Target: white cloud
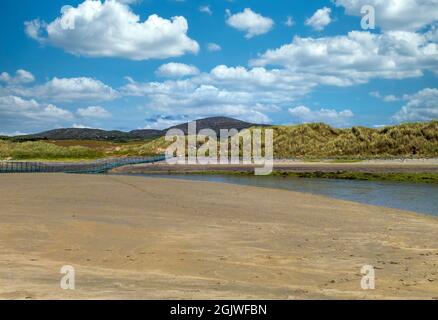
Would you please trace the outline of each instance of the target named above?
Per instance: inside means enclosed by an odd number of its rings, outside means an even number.
[[[119,2],[108,0],[103,3],[99,0],[86,0],[76,8],[71,6],[64,6],[61,10],[61,16],[48,24],[39,20],[27,21],[25,25],[27,35],[43,44],[46,44],[62,48],[71,54],[95,57],[116,57],[136,60],[161,59],[183,55],[188,52],[197,53],[199,49],[198,43],[187,36],[188,26],[186,19],[181,16],[174,17],[170,20],[162,18],[157,15],[152,15],[142,23],[139,16],[134,14],[128,6]]]
[[[430,29],[425,35],[426,37],[429,41],[437,43],[438,41],[438,25],[435,25],[430,28]]]
[[[379,91],[373,91],[369,93],[370,96],[374,98],[381,98],[381,95]]]
[[[392,94],[384,96],[383,97],[379,91],[373,91],[369,93],[370,96],[374,98],[381,99],[385,102],[392,102],[399,101],[400,99],[394,95]]]
[[[143,0],[115,0],[115,1],[125,4],[136,4],[141,2]]]
[[[396,96],[391,94],[392,95],[386,95],[383,99],[384,102],[394,102],[399,100]]]
[[[215,115],[237,117],[244,120],[253,121],[269,122],[269,118],[264,112],[270,107],[255,103],[257,102],[247,93],[243,92],[229,91],[225,89],[220,89],[212,85],[191,85],[185,86],[174,82],[167,83],[162,86],[150,86],[147,96],[149,101],[145,106],[147,110],[158,112],[164,116],[167,115],[184,114],[191,118],[196,118]]]
[[[208,43],[207,46],[207,50],[211,52],[221,51],[222,50],[221,46],[215,43]]]
[[[238,90],[256,96],[260,99],[263,99],[263,103],[279,103],[283,99],[284,104],[292,100],[309,92],[316,84],[311,79],[307,79],[300,74],[296,73],[292,73],[287,70],[274,69],[270,70],[260,67],[252,68],[248,69],[240,66],[236,67],[229,67],[225,65],[219,65],[212,69],[207,80],[217,86],[225,87],[230,90]],[[204,77],[203,81],[207,81]]]
[[[298,97],[305,95],[316,84],[309,81],[303,81],[302,77],[284,70],[267,70],[261,67],[249,69],[242,67],[229,67],[222,64],[212,69],[210,73],[203,73],[185,80],[170,80],[162,82],[149,82],[143,83],[129,82],[119,91],[126,96],[144,96],[148,100],[145,106],[146,110],[152,110],[164,116],[168,115],[183,114],[192,117],[198,117],[216,115],[225,115],[238,118],[252,122],[270,122],[269,114],[278,112],[282,107],[286,107]]]
[[[344,7],[347,14],[357,16],[361,16],[361,8],[365,5],[371,5],[375,8],[376,22],[384,31],[395,30],[399,30],[414,31],[419,30],[428,25],[438,21],[438,0],[389,0],[385,1],[379,0],[335,0],[335,5]]]
[[[331,12],[331,9],[327,7],[323,7],[325,8],[319,9],[317,10],[312,17],[308,18],[305,23],[307,25],[318,31],[322,31],[326,26],[332,22],[332,20],[330,16]]]
[[[422,76],[425,70],[430,70],[438,72],[438,44],[429,41],[425,35],[408,32],[389,32],[385,34],[376,34],[358,31],[353,31],[344,36],[313,38],[305,38],[295,37],[292,43],[284,45],[277,49],[269,50],[249,63],[254,66],[279,65],[293,72],[306,74],[321,83],[343,86],[367,82],[373,78],[398,79]]]
[[[82,117],[87,118],[107,118],[111,117],[111,115],[107,110],[102,107],[98,106],[92,106],[85,108],[81,108],[77,110],[77,114]]]
[[[191,120],[189,119],[184,119],[183,117],[163,116],[159,116],[152,119],[147,119],[147,123],[144,129],[150,129],[161,130],[169,128],[180,124],[186,121]]]
[[[24,127],[22,125],[30,122],[37,123],[45,123],[60,120],[69,120],[73,118],[73,114],[68,111],[51,104],[42,104],[33,99],[28,100],[20,97],[9,95],[11,96],[0,96],[0,126],[4,127],[17,126]]]
[[[284,24],[289,27],[291,27],[295,25],[295,22],[292,16],[288,16]]]
[[[398,122],[419,121],[438,120],[438,89],[434,88],[426,88],[412,95],[407,95],[403,98],[408,101],[393,117],[394,120]]]
[[[289,108],[289,114],[293,117],[293,121],[300,123],[322,122],[330,124],[336,126],[343,126],[348,125],[348,122],[354,115],[352,111],[347,109],[339,112],[333,109],[326,109],[312,110],[305,106],[301,105],[294,108]]]
[[[33,82],[35,79],[32,73],[22,69],[20,69],[16,71],[15,76],[11,76],[10,74],[6,72],[2,72],[0,75],[0,82],[3,82],[10,85],[19,84],[24,84]]]
[[[267,33],[272,29],[274,25],[274,21],[271,19],[254,12],[249,8],[245,8],[244,11],[233,15],[227,10],[228,17],[226,23],[230,26],[240,31],[246,32],[245,38],[250,38]]]
[[[81,124],[74,123],[72,127],[76,129],[91,129],[91,127]]]
[[[202,6],[199,7],[199,11],[205,13],[209,15],[212,15],[213,12],[212,11],[210,8],[210,6],[206,5]]]
[[[269,107],[256,102],[258,97],[253,97],[250,93],[238,91],[230,91],[224,88],[219,88],[213,85],[207,85],[205,84],[197,85],[186,83],[185,85],[175,82],[167,82],[161,86],[155,85],[149,86],[148,98],[150,99],[146,106],[147,108],[155,112],[159,111],[163,115],[183,114],[192,118],[216,115],[221,115],[233,117],[237,117],[244,120],[259,122],[270,122],[269,117],[264,113]]]
[[[55,77],[44,84],[31,87],[11,87],[4,89],[5,91],[16,95],[44,100],[62,102],[85,101],[106,101],[115,99],[119,96],[118,92],[107,85],[98,80],[84,77],[76,78],[57,78]]]
[[[188,97],[199,88],[204,86],[204,88],[213,86],[222,92],[221,98],[225,92],[234,94],[234,103],[253,105],[258,102],[265,105],[275,105],[279,103],[286,104],[293,101],[298,97],[301,97],[310,91],[317,83],[306,81],[298,74],[290,73],[286,70],[268,70],[261,67],[249,69],[242,67],[229,67],[225,65],[220,65],[212,69],[210,73],[203,73],[189,79],[172,81],[158,82],[148,82],[144,83],[130,82],[121,89],[121,93],[125,95],[140,96],[146,96],[163,101],[169,99],[184,100],[179,96]],[[228,103],[233,103],[232,98]]]
[[[157,76],[168,77],[179,77],[190,76],[194,75],[199,74],[199,69],[194,66],[181,63],[168,63],[160,66],[156,72]]]
[[[11,136],[11,137],[15,136],[28,135],[28,133],[20,131],[12,131],[10,132],[0,132],[0,136]]]

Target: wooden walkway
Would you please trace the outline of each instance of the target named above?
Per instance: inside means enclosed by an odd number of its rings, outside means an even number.
[[[87,162],[35,162],[13,161],[0,161],[0,173],[73,173],[92,174],[103,173],[115,168],[127,165],[165,161],[165,155],[158,155],[160,156],[145,157],[110,158]]]

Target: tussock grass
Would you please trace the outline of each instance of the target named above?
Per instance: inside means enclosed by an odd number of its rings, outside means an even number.
[[[338,129],[322,123],[287,126],[275,126],[271,127],[274,131],[274,158],[300,158],[310,161],[314,159],[337,159],[351,161],[362,159],[383,158],[429,158],[438,157],[438,121],[410,123],[376,129],[361,127],[354,127],[346,129]],[[144,156],[162,154],[172,142],[166,141],[164,136],[150,141],[140,141],[124,143],[93,142],[83,141],[44,142],[40,141],[22,142],[15,142],[8,140],[0,140],[0,159],[89,159],[110,156]],[[205,140],[201,137],[198,141],[198,147]]]
[[[429,122],[410,123],[376,129],[361,127],[354,127],[346,129],[337,129],[322,123],[307,124],[290,126],[277,126],[271,127],[274,131],[274,158],[302,158],[307,160],[324,158],[343,159],[350,161],[373,158],[425,158],[438,157],[438,120]],[[138,152],[151,154],[164,152],[167,146],[171,144],[162,137],[143,145]]]
[[[97,150],[91,148],[80,146],[63,147],[54,145],[54,144],[43,142],[27,142],[19,143],[8,141],[4,141],[0,140],[0,159],[26,160],[27,159],[45,159],[49,160],[60,159],[94,159],[103,156],[103,153]]]
[[[288,126],[274,127],[274,153],[277,158],[302,157],[314,158],[356,158],[409,157],[438,157],[438,121],[418,123],[409,123],[377,129],[362,127],[354,127],[347,129],[336,129],[322,123]]]

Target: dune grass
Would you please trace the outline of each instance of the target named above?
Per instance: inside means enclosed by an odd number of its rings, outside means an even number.
[[[286,126],[277,126],[271,127],[274,131],[274,158],[300,158],[307,161],[316,161],[320,159],[334,159],[332,161],[351,162],[375,158],[427,158],[438,157],[438,121],[410,123],[376,129],[361,127],[354,127],[346,129],[337,129],[321,123]],[[138,152],[157,153],[163,152],[170,143],[162,137],[143,145]]]
[[[274,131],[274,157],[282,159],[298,158],[307,161],[315,161],[321,159],[331,159],[335,162],[353,162],[365,159],[384,158],[429,158],[438,157],[438,121],[410,123],[376,129],[361,127],[354,127],[346,129],[333,128],[325,124],[319,123],[288,126],[275,126],[271,127]],[[90,159],[113,156],[144,156],[162,154],[172,142],[166,141],[163,136],[149,141],[133,141],[124,143],[103,141],[78,141],[74,140],[54,141],[36,141],[18,142],[7,139],[0,139],[0,159]]]
[[[95,159],[103,156],[103,153],[97,150],[91,148],[80,146],[63,147],[48,143],[39,141],[33,142],[26,142],[20,143],[8,141],[0,141],[0,159],[24,160],[33,159],[56,160],[85,159]]]
[[[351,160],[365,158],[403,157],[426,158],[438,156],[438,121],[411,123],[377,129],[362,127],[354,127],[347,129],[337,129],[321,123],[292,126],[282,126],[274,127],[274,153],[277,158],[304,157],[311,158],[347,158]]]

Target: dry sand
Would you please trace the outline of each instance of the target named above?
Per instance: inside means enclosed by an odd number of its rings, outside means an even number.
[[[369,298],[419,298],[438,299],[438,219],[406,212],[288,191],[202,182],[119,176],[48,174],[0,175],[0,299],[180,299],[247,299]],[[360,268],[367,263],[376,267],[376,289],[364,291],[360,287]],[[59,284],[62,265],[73,265],[76,271],[76,290],[61,290]]]

